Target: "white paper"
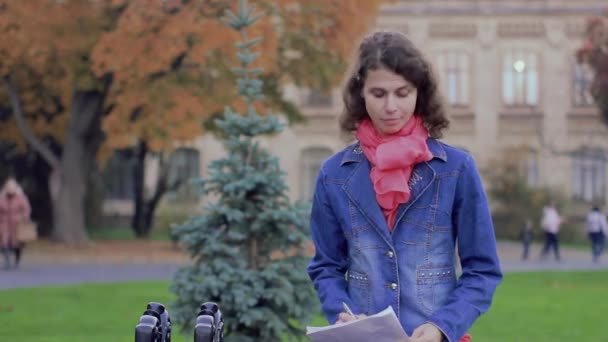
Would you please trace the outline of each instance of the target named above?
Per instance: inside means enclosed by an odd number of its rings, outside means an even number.
[[[342,341],[357,342],[380,341],[406,342],[411,341],[404,331],[393,309],[390,305],[384,310],[374,315],[347,322],[346,323],[336,324],[324,327],[307,327],[307,335],[312,342],[327,342]]]

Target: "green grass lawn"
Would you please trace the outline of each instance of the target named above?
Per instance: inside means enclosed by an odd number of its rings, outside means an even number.
[[[153,300],[169,304],[172,296],[167,290],[169,282],[133,282],[113,284],[92,284],[73,286],[37,288],[0,291],[0,341],[34,342],[133,341],[134,328],[147,302]],[[492,310],[480,319],[471,331],[476,342],[559,341],[608,341],[606,330],[608,307],[608,272],[579,272],[575,273],[521,273],[507,274],[504,282],[499,288]],[[325,325],[325,320],[320,316],[315,319],[314,325]],[[175,335],[174,342],[192,341]]]

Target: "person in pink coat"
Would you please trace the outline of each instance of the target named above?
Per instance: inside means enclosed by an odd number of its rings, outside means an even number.
[[[25,194],[15,179],[9,178],[0,191],[0,249],[4,258],[4,269],[10,269],[10,255],[14,252],[15,260],[15,269],[19,264],[23,243],[17,240],[17,230],[20,224],[30,219],[30,212],[31,210],[29,202]]]

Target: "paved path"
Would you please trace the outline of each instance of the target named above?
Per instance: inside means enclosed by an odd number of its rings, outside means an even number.
[[[565,248],[561,248],[561,255],[562,261],[559,262],[555,261],[552,254],[548,255],[544,261],[540,259],[541,244],[536,244],[531,247],[528,260],[522,261],[521,257],[522,253],[522,249],[520,244],[512,242],[499,242],[498,248],[502,269],[506,272],[542,271],[543,270],[568,271],[587,270],[608,270],[608,255],[604,254],[602,259],[597,263],[592,263],[590,250],[585,249]]]
[[[0,269],[0,290],[13,288],[72,284],[92,282],[98,283],[107,282],[115,282],[141,280],[171,280],[174,272],[184,263],[160,263],[156,262],[148,263],[94,263],[90,262],[53,264],[48,262],[43,263],[37,262],[27,263],[27,257],[20,269],[6,271]],[[553,260],[539,261],[540,246],[536,245],[532,247],[530,260],[523,262],[520,258],[521,248],[517,243],[501,242],[498,247],[504,272],[551,270],[563,271],[584,270],[608,270],[608,256],[604,255],[604,260],[597,264],[591,263],[589,252],[584,250],[568,249],[563,249],[562,254],[563,261],[559,263]]]
[[[13,288],[55,285],[62,285],[84,283],[97,283],[118,282],[140,280],[171,280],[174,272],[180,267],[176,264],[64,264],[60,265],[46,264],[26,264],[17,269],[5,270],[0,270],[0,290]]]

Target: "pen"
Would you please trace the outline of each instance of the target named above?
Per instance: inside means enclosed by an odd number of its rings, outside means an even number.
[[[345,302],[342,302],[343,308],[344,309],[346,313],[355,318],[357,317],[355,315],[349,307]]]

